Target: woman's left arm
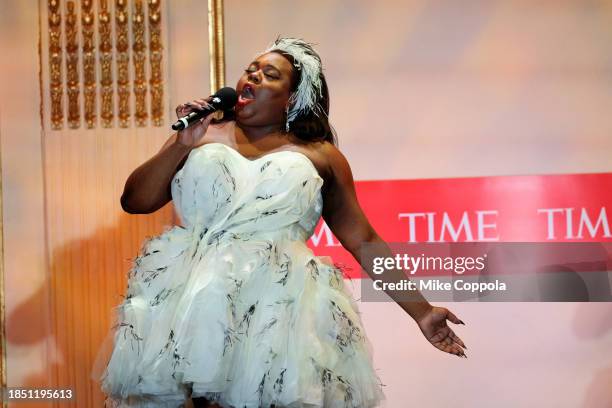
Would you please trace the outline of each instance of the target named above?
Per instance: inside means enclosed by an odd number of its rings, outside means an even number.
[[[341,152],[335,146],[326,144],[325,153],[327,160],[329,174],[323,188],[323,206],[322,215],[326,223],[345,249],[349,251],[356,260],[362,267],[361,249],[362,243],[379,244],[371,247],[378,251],[375,257],[393,257],[391,250],[376,232],[369,222],[359,204],[356,196],[353,178],[349,163]],[[465,356],[463,347],[467,348],[463,342],[446,323],[447,319],[456,324],[465,324],[446,308],[433,306],[426,300],[418,290],[410,291],[410,300],[400,301],[396,292],[390,290],[385,292],[406,312],[416,321],[427,340],[440,350],[463,357]],[[397,282],[408,279],[400,269],[385,271],[385,282]],[[369,276],[373,278],[369,268],[363,267]]]

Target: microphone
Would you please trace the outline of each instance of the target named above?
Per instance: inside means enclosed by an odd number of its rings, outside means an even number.
[[[209,103],[210,107],[206,107],[201,110],[191,112],[187,115],[180,118],[172,125],[172,129],[178,131],[185,129],[202,118],[218,110],[228,110],[234,107],[237,102],[238,98],[237,92],[232,87],[224,87],[216,92],[212,97],[212,99]]]

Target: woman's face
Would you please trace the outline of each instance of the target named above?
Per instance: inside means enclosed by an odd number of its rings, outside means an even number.
[[[290,61],[275,51],[261,55],[248,66],[238,82],[236,88],[239,98],[235,108],[236,114],[236,121],[247,126],[264,126],[284,123],[285,117],[285,110],[291,93],[293,69]]]

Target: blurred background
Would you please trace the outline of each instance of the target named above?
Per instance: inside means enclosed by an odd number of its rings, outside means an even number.
[[[0,122],[4,251],[6,369],[8,386],[74,388],[77,397],[72,406],[102,407],[103,397],[90,376],[97,352],[107,344],[111,312],[125,292],[126,274],[143,240],[177,221],[171,204],[151,215],[128,215],[118,204],[126,178],[135,168],[156,153],[171,134],[169,127],[176,104],[210,94],[207,3],[203,1],[80,0],[0,1],[0,45],[4,56],[0,69]],[[234,86],[251,59],[279,35],[300,37],[314,43],[322,58],[331,96],[331,120],[357,181],[591,173],[612,173],[612,1],[333,1],[225,1],[226,86]],[[468,346],[467,361],[439,352],[425,341],[414,322],[395,304],[359,302],[362,316],[387,398],[386,407],[612,407],[612,305],[608,303],[445,303],[467,324],[456,329]],[[359,280],[346,282],[359,295]],[[612,185],[601,185],[602,191],[612,191]]]

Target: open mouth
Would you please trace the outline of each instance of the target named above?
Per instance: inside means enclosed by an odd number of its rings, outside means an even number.
[[[254,90],[251,86],[247,84],[243,88],[239,96],[238,101],[237,103],[239,107],[242,107],[253,101],[255,98]]]
[[[255,99],[254,91],[252,87],[248,84],[243,87],[240,97],[241,96],[245,99]]]

